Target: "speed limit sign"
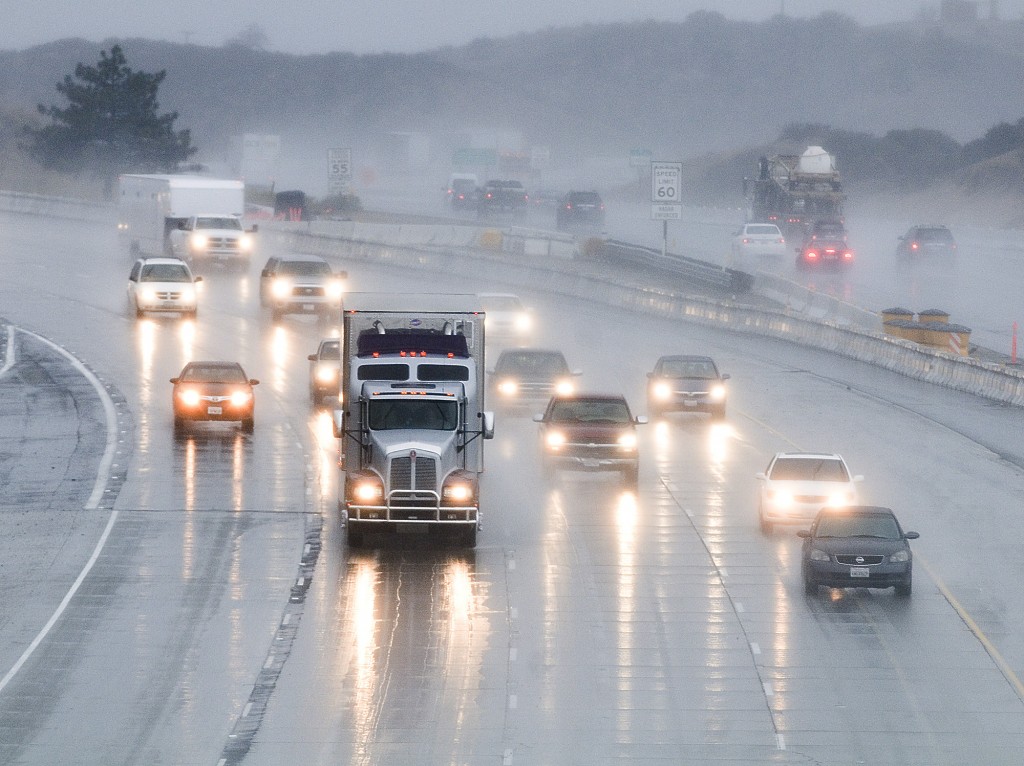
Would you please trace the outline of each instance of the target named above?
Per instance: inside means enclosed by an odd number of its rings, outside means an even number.
[[[663,204],[680,204],[681,198],[681,186],[682,162],[651,162],[652,190],[652,202]]]
[[[328,175],[330,193],[339,193],[351,182],[351,148],[335,148],[328,150]]]

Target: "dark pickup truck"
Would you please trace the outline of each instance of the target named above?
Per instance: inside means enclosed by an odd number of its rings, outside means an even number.
[[[511,180],[489,180],[480,191],[478,198],[478,216],[485,217],[494,213],[512,213],[517,215],[525,214],[529,198],[523,186],[519,181]]]

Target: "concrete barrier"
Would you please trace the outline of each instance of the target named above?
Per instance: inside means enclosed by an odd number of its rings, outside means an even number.
[[[1002,402],[1024,407],[1024,374],[1019,370],[927,348],[882,333],[880,316],[825,295],[808,295],[806,289],[773,275],[757,274],[754,291],[781,304],[778,311],[731,301],[716,300],[659,287],[639,274],[618,272],[584,259],[552,257],[550,249],[538,254],[534,245],[526,246],[527,239],[538,239],[537,234],[509,232],[508,238],[522,237],[522,250],[511,259],[504,247],[504,231],[501,251],[480,248],[479,232],[494,232],[493,228],[401,225],[398,232],[381,224],[357,226],[351,222],[318,222],[287,224],[272,222],[260,228],[264,234],[290,250],[408,269],[445,273],[457,269],[463,276],[604,303],[660,316],[791,341],[883,367],[905,375]],[[11,212],[98,221],[114,219],[112,208],[79,201],[0,191],[0,208]]]

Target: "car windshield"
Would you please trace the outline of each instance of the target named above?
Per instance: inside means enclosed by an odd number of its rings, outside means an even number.
[[[563,355],[556,353],[512,352],[504,354],[499,358],[496,368],[496,373],[505,375],[512,374],[521,375],[527,377],[551,377],[568,373],[568,368]]]
[[[745,233],[748,235],[764,235],[779,236],[782,234],[776,225],[750,225],[745,228]]]
[[[418,429],[454,431],[458,424],[458,404],[454,401],[446,401],[405,398],[401,399],[381,399],[371,400],[369,404],[369,429],[374,430]]]
[[[332,342],[328,343],[324,343],[321,347],[320,354],[320,359],[325,360],[340,360],[340,342]]]
[[[191,282],[192,280],[187,268],[184,264],[148,264],[143,267],[141,273],[140,281],[145,282]]]
[[[815,534],[819,537],[872,537],[890,540],[899,540],[901,536],[898,526],[894,517],[888,514],[853,514],[847,515],[830,513],[821,517],[818,521]]]
[[[332,273],[329,264],[319,261],[283,261],[279,264],[278,271],[279,274],[294,276],[327,276]]]
[[[221,229],[242,230],[242,224],[240,220],[233,217],[211,217],[203,216],[196,219],[195,229]]]
[[[681,378],[711,379],[719,377],[713,363],[709,361],[673,359],[667,359],[662,362],[659,374],[666,377]]]
[[[196,364],[187,367],[180,377],[183,382],[212,382],[235,383],[246,383],[247,379],[243,370],[238,365],[216,365]]]
[[[517,296],[510,295],[506,296],[498,295],[486,295],[481,297],[481,301],[484,307],[485,311],[501,311],[505,312],[522,310],[523,306],[520,300]]]
[[[551,421],[557,423],[584,423],[625,424],[631,422],[628,407],[624,401],[610,400],[562,400],[553,403],[550,416]]]
[[[770,480],[823,481],[844,482],[849,481],[849,476],[844,464],[839,460],[832,458],[804,458],[784,457],[776,459],[769,474]]]
[[[916,238],[922,241],[931,242],[951,242],[953,239],[951,232],[945,228],[924,228],[918,230]]]

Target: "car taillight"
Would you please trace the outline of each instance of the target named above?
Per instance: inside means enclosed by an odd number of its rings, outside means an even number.
[[[910,246],[912,250],[917,250],[919,247],[919,243],[915,241],[916,242],[912,242]]]
[[[817,252],[812,250],[805,251],[805,258],[809,260],[815,260],[818,256]]]
[[[853,256],[853,252],[849,250],[847,250],[843,252],[843,258],[846,260],[852,260]]]

